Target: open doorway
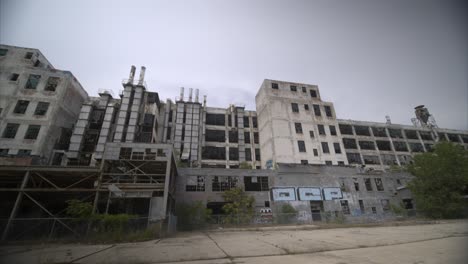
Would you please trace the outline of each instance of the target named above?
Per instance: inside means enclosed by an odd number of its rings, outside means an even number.
[[[321,221],[321,213],[322,213],[324,209],[323,208],[323,201],[310,201],[310,207],[313,221]]]

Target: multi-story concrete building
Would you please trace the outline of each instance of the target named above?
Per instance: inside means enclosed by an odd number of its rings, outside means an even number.
[[[55,69],[39,50],[5,45],[0,45],[0,155],[2,164],[49,164],[54,160],[53,149],[67,149],[72,129],[75,124],[81,105],[88,95],[78,81],[71,72]],[[60,154],[54,159],[61,159]]]

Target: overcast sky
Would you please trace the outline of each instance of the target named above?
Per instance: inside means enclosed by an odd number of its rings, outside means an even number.
[[[208,95],[207,104],[214,107],[227,107],[230,103],[245,104],[247,109],[255,109],[255,95],[264,78],[318,85],[323,99],[334,102],[338,118],[385,122],[385,115],[390,115],[393,123],[411,124],[415,106],[425,103],[441,128],[468,129],[468,1],[396,0],[300,1],[53,1],[0,0],[0,40],[2,44],[38,48],[57,69],[71,70],[90,95],[96,95],[99,88],[112,89],[116,95],[122,89],[121,80],[128,77],[131,64],[139,66],[146,65],[146,80],[149,90],[158,92],[161,99],[174,98],[179,95],[179,87],[200,88],[200,95]]]

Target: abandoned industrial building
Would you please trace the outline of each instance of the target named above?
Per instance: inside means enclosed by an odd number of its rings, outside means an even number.
[[[200,201],[216,213],[222,213],[222,192],[238,186],[254,197],[257,211],[268,206],[274,211],[285,202],[293,205],[304,219],[320,220],[314,213],[338,211],[351,216],[388,213],[391,203],[403,203],[407,209],[413,209],[411,195],[404,185],[412,178],[406,173],[389,169],[408,164],[415,154],[429,151],[436,142],[443,140],[454,142],[468,148],[468,131],[439,128],[425,106],[416,106],[413,126],[390,123],[390,119],[385,123],[339,119],[332,102],[322,101],[317,85],[280,81],[265,79],[256,94],[256,110],[246,110],[244,106],[232,105],[222,108],[208,107],[206,95],[201,99],[197,90],[181,88],[179,97],[174,101],[161,99],[156,91],[151,91],[145,82],[146,67],[141,67],[137,78],[135,66],[131,66],[129,77],[121,83],[123,89],[117,97],[110,90],[101,90],[98,97],[90,97],[71,72],[55,69],[38,49],[0,45],[0,182],[1,198],[3,239],[22,226],[14,224],[15,219],[31,217],[50,217],[58,220],[68,199],[79,199],[92,202],[95,210],[107,213],[123,212],[147,216],[150,221],[163,221],[174,212],[176,203]]]

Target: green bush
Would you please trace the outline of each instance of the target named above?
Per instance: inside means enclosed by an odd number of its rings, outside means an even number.
[[[284,203],[280,208],[279,213],[277,216],[277,221],[279,224],[283,224],[296,223],[297,211],[292,205],[288,203]]]
[[[243,189],[239,188],[234,188],[226,191],[222,194],[223,198],[227,203],[222,208],[227,215],[224,221],[228,224],[248,224],[252,221],[254,214],[254,205],[255,201],[254,197],[246,194]]]
[[[185,203],[178,203],[176,206],[176,211],[178,226],[177,224],[179,230],[189,231],[205,227],[210,218],[212,213],[211,209],[208,209],[199,201],[191,204]]]
[[[88,219],[92,217],[93,213],[93,207],[91,203],[83,202],[79,200],[75,199],[71,200],[66,201],[68,205],[65,211],[68,216],[75,218],[84,219]]]

